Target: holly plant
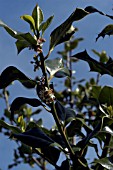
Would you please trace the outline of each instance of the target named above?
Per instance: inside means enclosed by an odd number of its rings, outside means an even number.
[[[31,62],[34,72],[37,72],[37,77],[33,79],[24,74],[21,70],[14,66],[10,66],[4,69],[0,76],[0,87],[1,91],[0,96],[6,102],[6,108],[4,109],[4,113],[0,120],[0,132],[8,136],[11,141],[14,140],[18,146],[14,151],[14,162],[7,167],[10,169],[21,163],[29,164],[32,168],[36,164],[40,169],[45,170],[47,169],[46,163],[52,164],[53,169],[62,170],[89,170],[96,169],[94,170],[106,169],[110,170],[113,169],[113,144],[112,140],[113,136],[113,88],[108,86],[103,87],[99,85],[100,75],[107,74],[112,77],[113,75],[113,61],[111,57],[108,57],[105,51],[99,52],[93,49],[93,53],[99,57],[99,62],[89,56],[87,49],[76,54],[73,54],[74,50],[84,38],[74,36],[75,33],[79,30],[72,25],[93,13],[98,13],[104,17],[107,17],[112,20],[113,16],[104,13],[91,6],[88,6],[84,9],[77,7],[65,21],[51,32],[50,36],[49,49],[46,55],[44,55],[43,47],[46,40],[45,37],[45,33],[53,20],[54,16],[50,16],[47,20],[44,21],[44,15],[42,10],[37,4],[33,10],[31,15],[24,15],[20,18],[30,25],[30,31],[26,33],[16,31],[11,28],[0,19],[0,26],[4,28],[10,36],[16,39],[16,45],[18,54],[26,48],[35,52]],[[9,100],[10,93],[8,89],[16,79],[27,89],[34,89],[37,95],[37,98],[19,97],[15,98],[11,104]],[[76,79],[75,68],[76,63],[79,63],[79,60],[84,60],[89,64],[90,70],[97,72],[96,78],[92,78],[88,81],[84,79]],[[49,113],[54,118],[55,124],[51,129],[44,127],[42,118],[37,119],[36,115],[40,114],[43,109],[47,118]],[[96,42],[100,36],[113,35],[113,25],[109,24],[103,29],[96,39]],[[59,57],[56,58],[51,54],[55,47],[64,43],[64,47],[63,51],[58,51]],[[96,156],[92,157],[93,162],[89,162],[87,155],[88,152],[91,147],[93,148]],[[57,89],[57,83],[62,85],[63,89]],[[55,81],[56,77],[60,82]],[[39,76],[39,72],[41,72],[41,76]]]

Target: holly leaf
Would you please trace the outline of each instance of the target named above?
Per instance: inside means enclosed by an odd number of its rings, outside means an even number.
[[[99,95],[99,99],[98,99],[101,105],[102,104],[109,106],[112,106],[113,108],[113,88],[109,86],[104,86],[101,90]]]
[[[88,6],[85,8],[85,12],[86,11],[90,13],[93,13],[98,12],[100,14],[110,18],[111,19],[113,19],[113,16],[106,14],[92,6]]]
[[[65,108],[66,117],[65,121],[65,125],[66,125],[72,121],[76,119],[76,115],[74,110],[70,108]]]
[[[29,134],[29,132],[25,132],[17,134],[13,134],[12,136],[17,139],[21,141],[23,143],[34,148],[43,148],[45,145],[47,147],[48,146],[52,143],[54,143],[49,140],[50,139],[47,140],[45,136],[42,135],[42,137],[40,137],[40,131],[36,134],[32,133],[34,134]],[[33,128],[32,131],[33,133],[33,131],[37,131],[36,128]]]
[[[37,4],[33,10],[32,15],[32,16],[34,20],[35,24],[35,27],[37,31],[39,31],[40,25],[42,22],[44,18],[43,13],[41,9]]]
[[[19,34],[21,33],[17,31],[12,29],[13,28],[11,28],[1,20],[0,21],[0,26],[3,27],[4,27],[4,28],[13,38],[17,38],[18,37],[19,38],[18,34]]]
[[[108,36],[113,35],[113,24],[110,24],[106,26],[98,35],[96,39],[96,41],[100,38],[98,37],[103,37],[104,39],[105,35],[110,35]]]
[[[71,27],[72,23],[75,21],[81,20],[83,18],[90,13],[84,10],[85,9],[76,8],[74,12],[65,20],[67,21],[65,21],[59,26],[55,29],[53,30],[50,36],[50,44],[49,51],[51,52],[54,48],[54,47],[60,43],[65,41],[66,38],[66,41],[69,40],[72,35],[72,32],[69,37],[69,34],[67,39],[66,34],[68,32]]]
[[[85,12],[86,11],[90,13],[94,13],[97,12],[102,15],[106,15],[106,14],[100,11],[94,7],[92,6],[88,6],[85,8]]]
[[[113,165],[110,161],[108,157],[100,159],[94,161],[94,163],[96,163],[100,164],[100,165],[108,170],[109,170],[113,169]]]
[[[9,124],[2,120],[0,120],[0,126],[1,126],[8,129],[12,131],[12,132],[18,134],[16,133],[21,133],[21,130],[17,127]]]
[[[66,117],[65,111],[65,107],[58,101],[56,101],[55,106],[57,114],[59,118],[62,122],[64,122]]]
[[[42,106],[44,104],[40,103],[42,102],[37,99],[33,98],[17,97],[19,98],[17,98],[13,101],[11,105],[11,110],[10,108],[11,112],[11,117],[12,121],[14,118],[14,114],[16,111],[20,109],[20,107],[24,105],[24,104],[28,104],[34,107]]]
[[[54,77],[61,78],[66,76],[70,76],[70,73],[68,69],[66,68],[64,68],[64,66],[62,58],[56,58],[52,60],[46,60],[46,68],[50,75],[50,79],[52,79]]]
[[[113,76],[113,61],[110,57],[108,61],[109,62],[103,63],[99,62],[89,56],[86,50],[84,51],[79,53],[72,56],[70,57],[80,59],[87,62],[88,63],[90,67],[90,71],[92,71],[100,73],[102,75],[107,74]]]
[[[23,73],[15,67],[14,66],[10,66],[8,67],[1,73],[0,78],[0,89],[2,89],[6,87],[11,84],[14,80],[17,80],[22,83],[22,85],[26,87],[27,88],[34,88],[36,84],[37,83],[33,80],[32,80],[29,78]]]
[[[30,26],[31,29],[34,33],[35,35],[35,22],[33,17],[29,15],[24,15],[20,17],[22,19],[31,25]]]
[[[36,127],[33,128],[25,132],[18,134],[14,134],[11,136],[19,140],[23,143],[27,145],[32,147],[33,148],[40,148],[43,153],[45,157],[45,159],[48,158],[47,160],[51,160],[50,161],[54,163],[52,164],[56,164],[56,162],[57,162],[60,155],[60,150],[52,146],[52,145],[54,142],[51,138],[44,133],[40,128]],[[53,153],[53,154],[50,154],[52,153]],[[54,158],[53,155],[54,154]]]
[[[42,31],[42,36],[43,36],[46,29],[48,28],[52,21],[54,17],[55,16],[52,16],[50,17],[44,22],[40,25],[39,30]]]
[[[37,42],[30,33],[24,33],[26,34],[21,33],[23,34],[18,34],[21,38],[22,39],[18,39],[16,42],[16,46],[18,51],[18,55],[24,48],[36,49],[35,48],[37,44]]]

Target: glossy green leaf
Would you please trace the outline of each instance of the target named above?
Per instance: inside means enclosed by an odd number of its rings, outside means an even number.
[[[108,61],[108,62],[104,64],[104,63],[99,62],[89,56],[86,50],[84,51],[79,53],[72,56],[70,57],[80,59],[87,62],[88,63],[90,67],[90,71],[92,71],[100,73],[101,75],[106,74],[113,76],[113,61],[110,57]]]
[[[59,26],[54,30],[53,31],[50,36],[50,48],[49,46],[50,53],[54,48],[54,47],[60,43],[63,37],[65,37],[66,33],[68,32],[71,27],[72,23],[75,21],[77,21],[83,18],[87,15],[89,14],[89,13],[82,9],[78,8],[76,8],[76,9],[69,17],[69,18],[65,21]],[[69,36],[68,41],[70,38]]]
[[[29,78],[19,70],[15,67],[14,66],[10,66],[8,67],[1,73],[0,78],[0,89],[2,89],[6,87],[11,84],[14,80],[16,80],[20,81],[23,85],[24,86],[27,88],[34,88],[36,84],[37,83]]]
[[[33,10],[32,15],[32,16],[34,20],[35,24],[35,27],[38,32],[39,30],[40,24],[41,24],[44,18],[43,13],[42,11],[38,5],[37,4]]]
[[[34,46],[38,43],[37,42],[32,35],[28,32],[29,33],[21,33],[17,35],[21,36],[22,39],[20,40],[25,40],[27,42],[31,44],[31,46],[35,45]]]
[[[103,130],[107,133],[109,133],[112,137],[113,135],[113,131],[110,127],[106,126],[105,126]]]
[[[95,163],[102,164],[100,165],[108,170],[112,170],[113,169],[113,165],[109,160],[107,157],[105,158],[99,159],[94,161]]]
[[[32,48],[31,44],[28,42],[24,40],[17,40],[15,44],[16,44],[18,55],[23,49],[28,48]]]
[[[46,60],[46,68],[50,75],[50,80],[53,76],[57,77],[62,78],[60,77],[70,76],[70,73],[68,69],[66,68],[64,68],[63,64],[63,60],[60,58],[56,58],[52,60]]]
[[[14,30],[8,26],[1,20],[0,21],[0,26],[5,28],[5,29],[13,38],[17,38],[17,35],[21,33],[19,32]]]
[[[1,126],[8,129],[12,131],[12,132],[18,134],[16,133],[21,133],[21,130],[17,127],[9,124],[2,120],[0,120],[0,126]]]
[[[25,104],[28,104],[34,107],[37,107],[42,105],[42,104],[38,99],[32,98],[19,97],[17,98],[12,102],[11,107],[11,116],[12,120],[14,117],[14,113],[18,110],[21,109],[19,108]]]
[[[30,33],[26,33],[24,34],[18,34],[21,38],[22,39],[18,39],[16,42],[16,46],[18,51],[18,55],[24,48],[36,49],[35,48],[37,44],[37,42]]]
[[[42,31],[42,36],[43,36],[46,29],[48,28],[52,21],[54,17],[55,16],[52,16],[50,17],[44,22],[40,25],[39,30]]]
[[[113,35],[113,24],[110,24],[106,26],[98,35],[96,39],[97,42],[98,38],[102,36],[104,39],[105,35],[110,35],[108,36]]]
[[[99,96],[99,100],[100,104],[106,104],[108,106],[113,106],[113,88],[109,86],[104,86],[101,91]]]
[[[58,43],[56,45],[60,44],[69,40],[70,40],[73,35],[77,30],[77,28],[75,28],[71,25],[70,29],[63,35],[65,36],[62,36],[62,37]]]
[[[31,30],[33,30],[34,34],[35,32],[35,22],[32,16],[28,15],[24,15],[20,17],[22,19],[30,24]]]

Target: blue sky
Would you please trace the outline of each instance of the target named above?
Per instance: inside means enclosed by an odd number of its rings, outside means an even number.
[[[60,24],[74,11],[76,7],[84,8],[89,5],[93,6],[106,13],[113,15],[113,1],[111,0],[65,0],[25,0],[0,0],[0,19],[2,20],[13,29],[23,32],[29,31],[29,27],[24,21],[20,19],[20,16],[24,14],[31,14],[34,7],[37,3],[43,9],[45,21],[49,16],[54,15],[54,19],[53,22],[48,30],[45,35],[46,41],[44,48],[45,55],[48,51],[49,45],[49,36],[52,30]],[[95,49],[100,52],[104,49],[111,58],[113,55],[113,47],[112,49],[113,41],[113,37],[106,36],[104,40],[101,37],[96,44],[95,39],[100,31],[108,24],[112,24],[113,20],[99,15],[100,14],[93,14],[88,16],[82,20],[77,23],[74,23],[74,26],[80,28],[75,37],[84,37],[84,41],[80,43],[78,47],[74,52],[75,53],[87,49],[89,54],[90,54],[97,59],[90,50]],[[26,50],[22,51],[18,56],[17,53],[15,44],[15,40],[8,35],[1,27],[0,30],[0,72],[8,66],[11,65],[18,67],[21,70],[27,75],[34,77],[37,75],[33,71],[33,66],[29,63],[32,59],[34,53],[30,51]],[[10,142],[10,140],[0,134],[0,166],[3,170],[7,170],[7,164],[12,160],[13,150],[15,146],[14,141]],[[12,101],[15,97],[20,96],[26,96],[31,97],[36,95],[32,89],[30,92],[24,88],[18,83],[16,82],[16,86],[9,88],[11,95],[10,100]],[[76,68],[76,76],[80,79],[95,76],[95,73],[90,73],[87,63],[81,61],[77,64]],[[113,85],[113,79],[109,76],[106,75],[101,78],[101,84],[106,85],[104,84]],[[51,58],[59,56],[55,53],[63,48],[59,46],[54,50],[56,51],[51,54]],[[1,106],[0,117],[1,117],[3,113],[3,107],[5,107],[4,101],[0,100],[0,108]],[[15,168],[15,170],[24,169],[31,170],[27,165],[23,165],[23,166]],[[44,124],[49,124],[50,127],[52,122],[47,119]],[[82,67],[83,72],[80,71]],[[34,170],[36,169],[38,168],[34,168]]]

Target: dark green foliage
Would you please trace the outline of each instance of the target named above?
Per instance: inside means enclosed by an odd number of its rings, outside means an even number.
[[[27,75],[24,74],[19,70],[15,67],[14,66],[10,66],[8,67],[1,73],[0,78],[0,89],[5,88],[9,85],[15,80],[17,80],[21,82],[26,88],[34,88],[36,84],[36,82],[25,76]]]
[[[52,31],[50,35],[50,41],[49,50],[47,56],[44,56],[43,51],[43,44],[45,40],[43,37],[45,32],[50,25],[54,16],[50,16],[45,22],[43,12],[37,4],[33,10],[31,15],[24,15],[20,18],[29,24],[31,33],[30,32],[24,33],[15,31],[0,20],[0,26],[4,28],[12,37],[16,39],[16,47],[19,54],[24,48],[28,48],[34,50],[35,54],[32,63],[34,67],[34,72],[39,70],[42,74],[41,78],[35,78],[35,80],[30,79],[20,70],[13,66],[8,67],[0,74],[0,90],[1,88],[0,99],[5,99],[7,108],[4,109],[4,113],[0,121],[0,132],[12,139],[16,139],[17,147],[14,151],[14,162],[7,167],[10,169],[23,162],[29,164],[32,168],[35,163],[42,170],[46,169],[46,164],[47,162],[51,164],[58,170],[82,170],[80,169],[89,170],[93,169],[98,170],[102,168],[110,170],[113,169],[113,146],[112,142],[113,136],[113,87],[107,86],[102,87],[99,83],[100,75],[109,74],[112,78],[113,74],[113,61],[111,57],[108,57],[105,51],[99,52],[93,49],[93,53],[99,57],[99,61],[96,60],[87,53],[87,50],[71,55],[73,51],[83,39],[78,37],[74,38],[74,34],[78,29],[71,25],[75,22],[77,22],[90,14],[98,13],[100,15],[113,19],[113,16],[104,13],[92,6],[87,6],[85,9],[77,8],[72,13],[63,23]],[[10,104],[9,98],[10,94],[7,88],[14,80],[17,80],[25,87],[29,89],[32,88],[37,92],[37,98],[18,97]],[[92,78],[87,81],[84,79],[78,79],[73,72],[76,68],[76,64],[81,60],[86,61],[89,65],[91,71],[97,72],[97,78]],[[41,116],[37,120],[37,115],[41,112],[40,105],[45,115],[45,120],[48,116],[48,112],[54,117],[55,125],[49,129],[44,126]],[[64,43],[64,50],[57,53],[61,55],[60,57],[50,59],[49,56],[56,46],[62,43]],[[100,36],[111,35],[113,34],[113,25],[111,24],[103,29],[96,39],[97,41]],[[94,150],[96,156],[93,157],[93,161],[89,164],[87,153],[91,146]],[[57,89],[55,83],[51,83],[52,78],[63,78],[62,85],[61,83],[62,88]],[[64,161],[60,156],[61,152],[65,157]],[[36,110],[32,110],[31,106],[36,108]],[[62,164],[58,164],[59,160]],[[93,140],[96,139],[97,143]]]
[[[70,57],[72,57],[86,61],[89,65],[90,67],[90,71],[92,71],[100,73],[101,75],[106,74],[113,76],[113,62],[112,58],[108,58],[110,59],[105,63],[99,62],[89,56],[86,50],[84,51],[79,53],[72,56]]]
[[[11,119],[15,118],[14,117],[14,113],[20,109],[20,107],[21,107],[26,104],[28,104],[34,107],[37,107],[44,104],[40,103],[42,102],[37,99],[31,98],[19,97],[17,98],[12,102],[10,110],[11,110]]]

